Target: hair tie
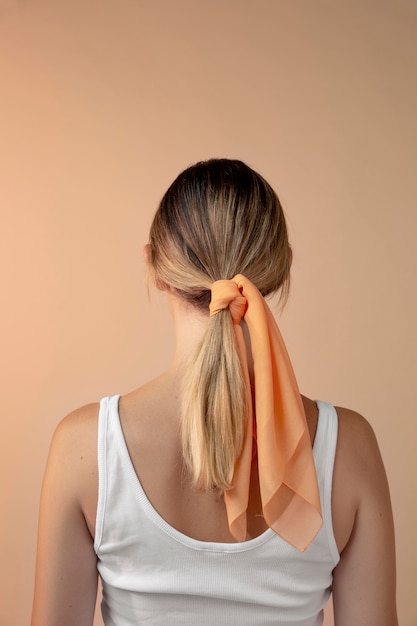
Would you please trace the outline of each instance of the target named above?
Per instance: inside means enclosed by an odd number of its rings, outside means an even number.
[[[319,532],[322,522],[319,490],[310,437],[301,397],[289,357],[277,324],[263,296],[252,282],[242,275],[236,275],[233,279],[217,281],[212,284],[212,300],[210,304],[210,316],[229,306],[234,326],[235,336],[245,382],[249,415],[242,451],[236,463],[231,488],[224,493],[230,532],[237,541],[245,541],[247,529],[247,514],[253,443],[253,415],[255,415],[259,481],[263,514],[268,526],[289,543],[299,550],[304,551]],[[245,340],[239,323],[244,314],[248,329],[254,365],[255,411],[253,410]]]

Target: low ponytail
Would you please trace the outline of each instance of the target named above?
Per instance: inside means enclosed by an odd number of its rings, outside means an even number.
[[[201,490],[219,489],[224,490],[230,489],[233,476],[234,467],[241,450],[245,431],[247,410],[245,389],[241,365],[236,345],[234,329],[230,311],[226,309],[209,318],[207,329],[194,357],[189,365],[184,378],[182,392],[182,442],[184,459],[194,484]]]
[[[278,198],[266,180],[241,161],[225,159],[214,159],[195,164],[184,171],[174,180],[162,199],[150,229],[150,269],[156,283],[162,288],[168,289],[200,312],[208,315],[211,289],[215,281],[229,280],[241,273],[255,284],[264,297],[279,290],[285,295],[288,286],[291,257],[284,215]],[[230,311],[226,307],[208,318],[206,332],[186,372],[182,389],[182,441],[184,462],[195,485],[204,490],[213,488],[230,489],[235,464],[242,448],[247,416],[247,395]]]

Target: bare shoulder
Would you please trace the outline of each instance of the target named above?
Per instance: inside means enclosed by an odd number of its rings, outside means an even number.
[[[62,471],[74,470],[80,466],[89,464],[91,470],[97,466],[97,436],[99,403],[92,403],[79,408],[69,414],[60,421],[54,432],[51,445],[49,463],[57,461]]]
[[[343,437],[349,440],[353,437],[359,436],[361,440],[367,441],[371,443],[376,441],[375,435],[372,426],[366,418],[357,412],[348,408],[335,406],[335,408],[338,415],[339,429]]]
[[[92,403],[83,406],[71,412],[60,421],[55,430],[54,438],[64,441],[68,439],[75,439],[89,430],[96,429],[97,425],[99,408],[99,403]]]
[[[353,531],[354,523],[360,506],[366,505],[371,494],[386,489],[386,476],[376,437],[373,429],[369,422],[361,415],[355,411],[341,407],[335,407],[338,415],[338,437],[333,479],[332,502],[332,509],[335,535],[340,553],[346,545]]]
[[[386,484],[385,471],[376,436],[374,431],[367,419],[355,411],[346,408],[336,407],[339,425],[339,429],[335,465],[335,474],[334,479],[336,486],[340,483],[343,491],[349,490],[351,499],[356,507],[359,506],[361,499],[368,497],[369,493],[379,485],[384,488]]]
[[[99,404],[92,404],[72,412],[59,423],[53,436],[43,482],[39,518],[38,545],[35,592],[32,619],[32,626],[60,624],[92,624],[97,586],[96,555],[93,548],[95,510],[97,498],[97,428]]]
[[[77,461],[82,461],[96,464],[97,456],[97,437],[98,423],[99,403],[91,403],[75,410],[70,413],[60,421],[56,428],[52,440],[51,451],[58,450],[61,454],[61,462],[67,461],[78,464]]]
[[[50,457],[58,459],[62,469],[69,469],[69,464],[71,464],[73,470],[80,465],[92,464],[90,469],[97,466],[97,436],[99,403],[92,403],[79,408],[69,414],[60,421],[55,430],[52,440],[50,453]]]
[[[335,407],[338,415],[339,429],[337,455],[351,461],[346,468],[352,471],[351,462],[359,463],[358,471],[366,465],[371,465],[376,458],[380,459],[380,455],[377,440],[373,428],[366,418],[351,409],[340,407]]]
[[[62,419],[56,428],[52,439],[47,468],[47,475],[54,477],[54,481],[61,485],[61,490],[65,490],[70,498],[78,504],[82,511],[89,527],[91,535],[94,531],[94,523],[97,500],[98,480],[97,441],[99,403],[92,403],[79,408],[72,412]]]
[[[333,527],[341,558],[334,572],[334,593],[335,623],[340,626],[353,624],[371,626],[393,626],[397,624],[395,602],[395,554],[393,521],[388,483],[376,436],[370,423],[357,412],[337,406],[339,430],[333,478],[332,503]]]

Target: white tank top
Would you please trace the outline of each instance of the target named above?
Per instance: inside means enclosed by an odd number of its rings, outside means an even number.
[[[174,529],[155,510],[145,494],[130,459],[119,419],[118,408],[119,396],[102,399],[100,406],[98,437],[99,492],[94,548],[98,558],[98,568],[103,584],[102,614],[106,626],[162,625],[167,626],[259,626],[263,625],[320,626],[323,620],[323,609],[331,592],[332,571],[340,559],[333,532],[331,513],[331,491],[338,422],[334,406],[318,401],[319,417],[313,450],[318,476],[324,522],[319,534],[304,553],[298,551],[269,529],[254,539],[241,543],[220,543],[195,540]]]

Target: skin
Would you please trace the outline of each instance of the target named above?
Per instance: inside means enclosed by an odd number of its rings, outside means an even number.
[[[41,497],[35,591],[31,626],[92,626],[97,592],[96,556],[93,547],[98,485],[97,458],[97,423],[99,404],[92,404],[81,408],[67,416],[57,427],[51,446]],[[355,412],[338,407],[339,431],[333,480],[332,509],[334,532],[341,559],[334,572],[333,590],[335,626],[397,626],[395,594],[395,559],[393,521],[387,480],[375,436],[368,422]],[[174,359],[169,369],[156,379],[120,399],[119,411],[124,434],[133,464],[148,497],[154,507],[167,522],[190,537],[205,541],[234,542],[229,532],[223,498],[219,493],[200,493],[185,481],[179,434],[180,404],[178,392],[183,369],[203,332],[208,319],[168,293],[169,306],[175,322],[177,343]],[[253,466],[248,516],[248,539],[261,534],[266,528],[261,512],[256,462]],[[313,443],[317,424],[318,412],[315,402],[303,397],[309,432]]]

